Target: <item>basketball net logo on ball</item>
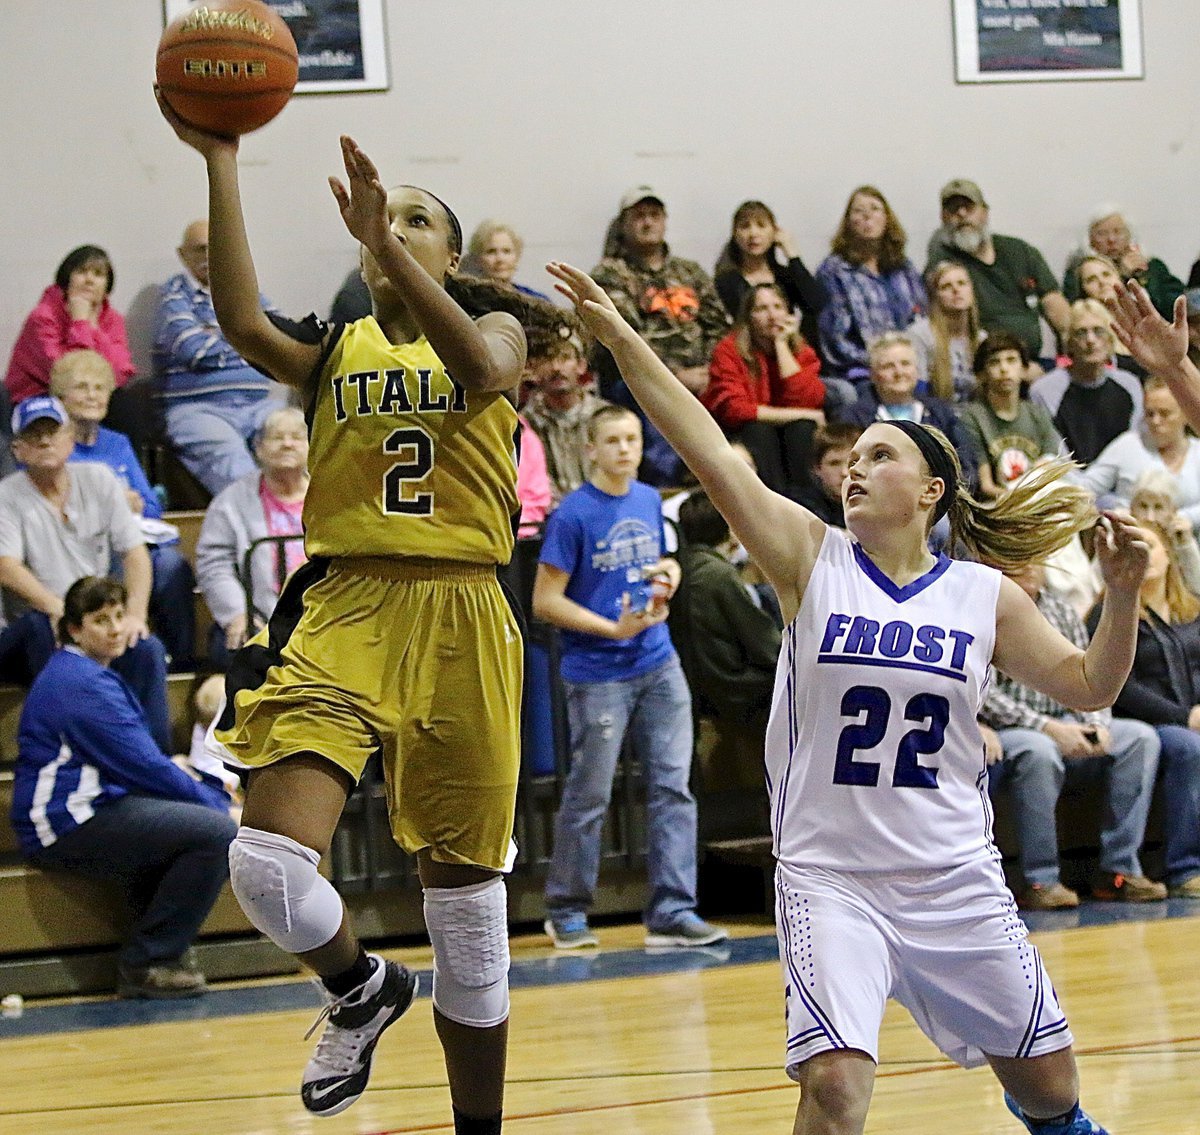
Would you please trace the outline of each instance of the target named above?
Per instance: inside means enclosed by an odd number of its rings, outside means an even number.
[[[165,100],[182,120],[201,131],[226,136],[237,136],[258,129],[276,116],[288,102],[297,81],[299,61],[296,45],[288,27],[272,8],[258,0],[220,0],[189,10],[168,25],[159,42],[156,63],[156,81]]]

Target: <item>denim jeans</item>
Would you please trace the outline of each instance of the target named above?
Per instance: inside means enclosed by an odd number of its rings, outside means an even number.
[[[665,930],[696,905],[697,829],[696,803],[689,786],[693,736],[690,693],[677,657],[661,667],[627,681],[566,684],[572,758],[555,824],[554,844],[545,892],[547,908],[552,917],[587,912],[593,900],[601,856],[601,835],[618,760],[626,734],[630,736],[634,756],[641,762],[646,789],[649,898],[644,920],[651,930]]]
[[[186,468],[214,496],[235,480],[257,469],[250,447],[252,440],[269,414],[282,407],[282,403],[273,400],[266,391],[232,390],[190,397],[167,399],[164,404],[167,434]]]
[[[1200,875],[1200,735],[1184,726],[1166,725],[1156,727],[1162,746],[1160,765],[1162,772],[1165,838],[1166,882],[1175,887]]]
[[[195,619],[194,598],[195,578],[191,567],[182,554],[178,543],[163,545],[148,546],[152,567],[152,588],[149,606],[149,612],[156,631],[170,659],[170,669],[174,672],[191,669],[195,661]]]
[[[150,731],[163,753],[170,754],[173,750],[171,725],[167,698],[167,672],[166,653],[161,641],[153,634],[129,648],[111,663],[111,668],[128,683],[144,711]],[[0,680],[28,687],[48,662],[57,645],[49,617],[42,612],[31,609],[0,630]]]
[[[134,922],[117,958],[122,969],[135,969],[177,961],[190,946],[228,876],[228,847],[238,828],[227,813],[193,803],[143,796],[129,795],[97,809],[94,816],[30,858],[37,867],[74,872],[120,885],[133,913]]]
[[[1050,885],[1060,880],[1056,820],[1056,805],[1065,781],[1107,775],[1107,810],[1100,837],[1100,866],[1104,871],[1134,876],[1142,874],[1138,853],[1143,837],[1157,769],[1160,744],[1154,728],[1141,722],[1117,718],[1112,720],[1110,752],[1104,757],[1064,759],[1055,743],[1044,732],[1028,729],[999,729],[1004,759],[990,767],[990,790],[994,794],[1006,783],[1012,794],[1020,843],[1020,860],[1026,884]]]

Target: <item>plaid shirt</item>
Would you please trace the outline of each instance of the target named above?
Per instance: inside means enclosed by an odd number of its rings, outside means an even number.
[[[1047,720],[1054,719],[1108,727],[1112,720],[1111,711],[1079,712],[1070,710],[1048,696],[996,671],[979,718],[994,729],[1019,728],[1040,730]],[[1073,607],[1044,588],[1037,598],[1038,609],[1053,627],[1080,649],[1086,649],[1089,640],[1085,626]]]

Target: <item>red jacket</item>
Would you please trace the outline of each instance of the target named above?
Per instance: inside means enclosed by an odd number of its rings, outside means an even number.
[[[57,359],[71,350],[92,349],[104,356],[113,368],[117,386],[123,386],[135,372],[127,341],[123,317],[105,299],[100,310],[97,327],[85,320],[72,321],[68,314],[63,290],[55,284],[44,291],[39,302],[28,317],[14,345],[7,373],[4,380],[14,405],[30,396],[48,393],[50,368]]]
[[[757,419],[759,405],[782,407],[820,409],[824,403],[825,387],[820,377],[820,362],[814,350],[805,343],[795,355],[800,371],[786,379],[781,376],[777,359],[758,350],[754,351],[759,377],[755,377],[738,352],[734,333],[730,333],[715,347],[710,364],[710,382],[700,399],[724,430],[733,431]]]

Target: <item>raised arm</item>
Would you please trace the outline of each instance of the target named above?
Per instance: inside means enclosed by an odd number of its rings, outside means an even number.
[[[560,262],[547,266],[591,333],[611,352],[628,387],[645,413],[693,471],[722,515],[775,588],[788,620],[795,614],[826,528],[815,515],[769,489],[733,450],[710,414],[670,371],[621,316],[608,296],[586,273]]]
[[[1192,429],[1200,430],[1200,372],[1188,357],[1187,300],[1183,295],[1176,298],[1171,323],[1163,318],[1154,307],[1146,290],[1133,279],[1126,286],[1117,281],[1115,297],[1107,302],[1114,317],[1114,329],[1118,337],[1141,366],[1149,373],[1163,378],[1168,384]]]
[[[330,177],[329,183],[348,231],[367,249],[396,288],[414,319],[454,379],[468,389],[502,391],[512,390],[520,380],[526,356],[525,334],[515,317],[501,312],[488,313],[475,322],[437,281],[408,253],[402,233],[395,232],[389,220],[386,192],[373,162],[350,137],[342,136],[341,141],[347,184]]]
[[[179,138],[205,158],[209,185],[209,274],[214,308],[223,334],[237,352],[281,382],[295,387],[304,385],[321,356],[321,345],[299,342],[273,325],[261,307],[258,281],[245,228],[238,177],[238,139],[206,134],[183,123],[156,90],[160,110]]]
[[[1096,546],[1106,589],[1100,620],[1086,651],[1078,648],[1048,623],[1029,596],[1008,578],[1002,581],[997,614],[997,630],[993,661],[998,668],[1021,683],[1032,686],[1070,708],[1086,712],[1112,706],[1127,679],[1134,658],[1139,612],[1138,591],[1148,563],[1149,549],[1139,530],[1128,516],[1105,512],[1097,532]]]

